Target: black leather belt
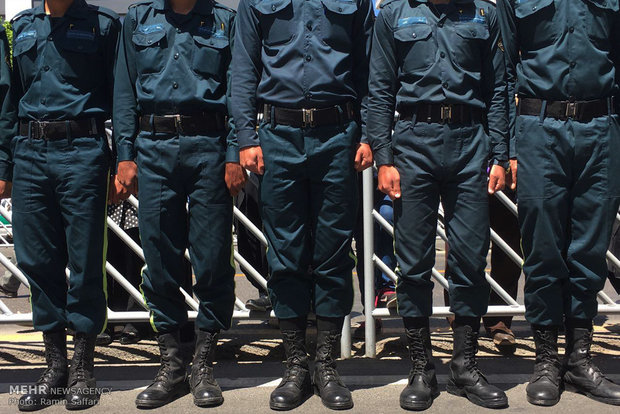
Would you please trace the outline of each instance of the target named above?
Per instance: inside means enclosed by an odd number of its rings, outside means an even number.
[[[273,111],[274,118],[273,123],[280,124],[300,128],[325,126],[332,125],[337,125],[341,123],[356,119],[353,104],[348,103],[324,108],[296,109],[276,107],[265,103],[263,110],[263,119],[268,123],[272,122],[271,116]]]
[[[613,98],[606,98],[588,101],[545,101],[540,99],[519,97],[517,113],[520,115],[525,115],[540,116],[543,105],[546,102],[546,107],[544,115],[551,118],[562,120],[573,119],[579,122],[589,122],[595,118],[615,113],[614,107]]]
[[[19,134],[34,139],[54,140],[96,136],[105,133],[104,121],[93,118],[62,121],[29,121],[21,120],[19,127]]]
[[[444,123],[465,124],[475,122],[482,122],[484,118],[484,113],[482,109],[463,104],[419,104],[414,106],[403,106],[399,108],[399,119],[407,121],[412,120],[415,113],[416,122],[433,123]]]
[[[149,132],[175,134],[200,135],[208,131],[221,131],[226,129],[226,116],[222,113],[216,112],[193,115],[143,115],[140,119],[140,130]]]

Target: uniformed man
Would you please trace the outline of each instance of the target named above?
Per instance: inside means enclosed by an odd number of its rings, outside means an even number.
[[[419,410],[428,408],[439,393],[432,357],[428,318],[432,313],[432,273],[438,205],[441,199],[445,211],[444,220],[450,246],[448,257],[451,311],[455,314],[453,353],[447,392],[466,397],[476,404],[492,409],[507,406],[507,398],[503,391],[489,384],[479,370],[475,358],[480,317],[486,313],[490,290],[485,278],[485,266],[489,243],[488,193],[503,189],[508,161],[505,69],[495,6],[483,0],[423,0],[417,1],[386,1],[376,21],[370,67],[368,118],[368,134],[379,170],[378,187],[394,200],[395,242],[399,279],[397,284],[398,310],[404,321],[412,364],[408,385],[401,394],[400,403],[404,409]],[[392,133],[394,109],[400,114]],[[488,163],[492,165],[488,185],[486,172]]]
[[[124,21],[116,69],[114,124],[118,153],[118,179],[128,192],[140,191],[139,225],[147,267],[143,274],[142,289],[151,312],[151,324],[156,332],[161,354],[161,367],[153,383],[136,397],[136,405],[141,408],[160,407],[187,391],[186,368],[180,348],[179,328],[187,322],[187,310],[180,289],[184,280],[184,252],[188,247],[196,280],[193,290],[200,303],[196,324],[196,345],[191,372],[190,387],[197,406],[220,405],[223,401],[222,391],[213,377],[213,361],[219,330],[230,328],[235,298],[234,289],[235,266],[232,257],[232,197],[244,186],[245,174],[239,163],[238,149],[231,121],[228,117],[229,68],[236,12],[211,0],[153,0],[132,5]]]
[[[11,109],[10,95],[11,79],[11,61],[10,50],[6,32],[4,26],[0,25],[0,128],[0,199],[9,198],[11,195],[11,185],[13,168],[12,161],[12,152],[10,146],[11,139],[15,134],[15,124],[14,115]],[[7,296],[6,290],[2,290]],[[17,289],[15,289],[15,296],[17,293]]]
[[[605,256],[620,200],[620,128],[612,96],[618,92],[618,69],[620,62],[620,16],[618,0],[500,0],[498,6],[508,64],[509,96],[519,96],[518,107],[511,98],[512,138],[516,143],[514,156],[518,157],[518,182],[519,217],[524,257],[526,319],[532,324],[537,355],[534,373],[527,388],[527,400],[536,405],[555,405],[559,400],[563,385],[604,403],[620,405],[620,387],[607,380],[591,360],[592,320],[597,313],[596,293],[603,288],[607,274]],[[566,350],[563,368],[557,353],[557,331],[563,324],[566,329]]]
[[[344,318],[351,311],[353,296],[352,275],[355,259],[351,252],[351,241],[356,215],[356,169],[360,171],[373,163],[369,144],[362,143],[366,135],[364,124],[369,52],[374,12],[370,0],[242,0],[238,9],[237,41],[233,59],[233,111],[239,139],[241,164],[252,172],[263,175],[260,189],[264,227],[269,244],[268,260],[271,273],[268,285],[271,300],[282,331],[287,358],[287,368],[282,382],[271,395],[270,407],[279,410],[288,410],[300,405],[312,392],[305,342],[306,320],[311,309],[317,314],[317,350],[313,378],[323,403],[330,408],[341,409],[353,407],[351,395],[338,376],[333,354],[339,340]],[[257,109],[263,113],[263,121],[256,132]]]
[[[14,38],[13,79],[10,108],[3,108],[3,119],[11,119],[17,130],[11,134],[3,134],[2,178],[5,186],[11,178],[11,162],[14,163],[12,200],[15,249],[18,265],[30,282],[34,328],[43,332],[47,368],[38,381],[34,392],[20,397],[19,406],[21,410],[39,409],[62,396],[66,386],[66,407],[70,409],[87,408],[98,401],[93,374],[93,358],[96,336],[106,328],[105,260],[106,202],[111,155],[103,123],[111,114],[114,58],[120,24],[117,16],[109,10],[89,5],[83,0],[46,0],[37,8],[26,10],[13,19]],[[67,367],[66,332],[68,328],[74,331],[74,354],[69,371]],[[66,267],[70,271],[68,283],[65,272]]]

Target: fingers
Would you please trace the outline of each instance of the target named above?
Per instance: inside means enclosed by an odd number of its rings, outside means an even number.
[[[495,193],[498,182],[498,178],[495,174],[491,174],[489,177],[488,186],[488,193],[492,195],[493,194]]]
[[[262,152],[262,150],[259,150],[259,154],[257,156],[257,170],[259,175],[263,175],[265,170]]]
[[[517,163],[515,162],[513,167],[511,167],[512,178],[511,183],[511,188],[513,191],[516,190],[517,184]]]
[[[362,171],[363,153],[361,150],[361,147],[359,147],[355,154],[354,165],[355,170],[359,172]]]
[[[389,195],[392,200],[399,199],[401,196],[400,177],[398,173],[399,172],[396,172],[393,178],[392,183],[392,194]]]

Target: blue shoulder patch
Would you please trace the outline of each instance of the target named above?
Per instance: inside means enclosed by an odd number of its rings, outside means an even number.
[[[19,34],[15,40],[18,41],[20,41],[29,38],[36,38],[37,34],[37,32],[33,30],[29,31],[26,31]]]
[[[164,30],[164,28],[162,24],[156,24],[152,25],[146,25],[138,26],[136,30],[140,33],[144,34],[148,34]]]
[[[401,27],[416,24],[426,24],[427,22],[427,18],[423,16],[414,16],[412,17],[402,18],[398,20],[397,25],[397,27]]]

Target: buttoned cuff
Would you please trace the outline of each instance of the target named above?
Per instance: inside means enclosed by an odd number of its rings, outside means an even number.
[[[238,130],[237,137],[240,149],[247,148],[245,147],[259,146],[260,144],[257,133],[256,133],[255,129],[246,129],[242,130]]]
[[[376,163],[377,167],[384,165],[393,165],[394,162],[392,148],[388,146],[389,147],[384,147],[373,151],[373,156]]]
[[[135,161],[135,152],[133,143],[126,141],[126,142],[119,144],[116,149],[117,151],[117,162],[128,161]]]
[[[235,145],[229,145],[227,148],[225,162],[228,163],[239,163],[239,147]]]
[[[0,161],[0,180],[8,182],[12,181],[13,171],[13,163],[7,160],[4,160]]]

